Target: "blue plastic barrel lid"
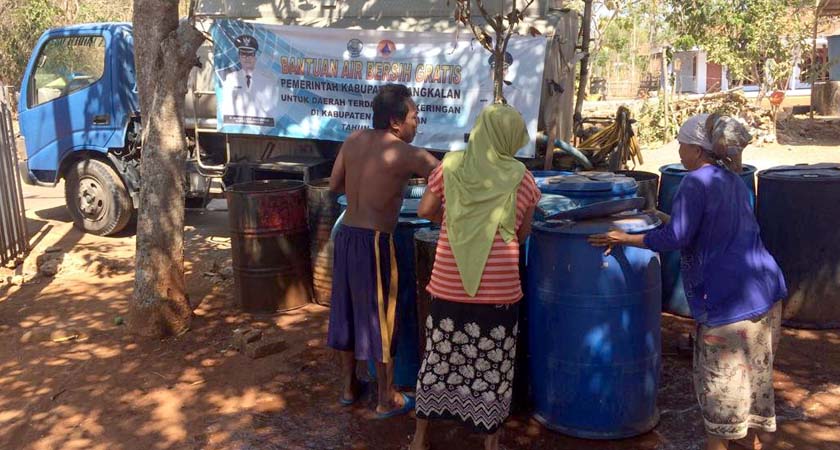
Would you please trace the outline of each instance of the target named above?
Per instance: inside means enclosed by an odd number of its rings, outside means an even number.
[[[592,177],[576,174],[570,175],[560,175],[537,179],[538,188],[559,192],[578,192],[603,191],[608,192],[613,190],[613,184],[611,180],[602,180]]]
[[[575,172],[566,171],[544,170],[535,170],[530,172],[533,177],[537,180],[545,178],[563,175],[571,175]]]
[[[638,187],[637,180],[627,176],[610,172],[603,172],[587,171],[573,174],[562,174],[536,179],[538,187],[544,191],[558,193],[568,193],[572,195],[575,193],[584,193],[597,192],[610,193],[618,195],[626,195],[635,193]]]
[[[835,179],[840,178],[840,164],[836,163],[822,163],[818,164],[803,165],[787,166],[778,166],[763,171],[758,174],[760,178],[777,178],[804,180],[811,179],[822,179],[831,178]]]
[[[533,227],[544,231],[548,231],[566,234],[585,235],[598,234],[605,233],[611,229],[616,228],[620,229],[628,233],[643,233],[654,229],[662,224],[661,220],[653,214],[633,212],[627,212],[606,217],[576,221],[556,222],[558,223],[535,222]]]
[[[562,212],[572,210],[584,206],[580,200],[557,194],[543,194],[537,206],[537,210],[535,216],[537,220],[543,220],[554,216]]]
[[[400,212],[401,215],[416,216],[418,211],[419,205],[421,199],[413,198],[405,198],[403,201]],[[347,202],[346,195],[340,195],[337,199],[337,203],[342,206],[346,208],[347,206]]]
[[[401,207],[400,214],[411,215],[417,215],[417,213],[421,199],[417,198],[404,198]]]
[[[638,182],[634,178],[623,175],[615,175],[612,180],[613,182],[613,192],[617,194],[631,194],[635,193],[638,189]]]

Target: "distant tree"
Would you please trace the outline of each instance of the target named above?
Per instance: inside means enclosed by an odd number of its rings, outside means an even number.
[[[689,49],[696,46],[705,50],[710,61],[726,66],[731,77],[738,80],[749,80],[759,85],[760,89],[758,99],[759,103],[768,91],[779,87],[787,80],[800,53],[805,47],[815,2],[806,0],[670,0],[671,11],[668,20],[677,35],[673,45],[678,49]]]
[[[0,0],[0,55],[0,85],[18,85],[22,77],[32,49],[42,32],[56,23],[62,12],[51,0]]]
[[[651,55],[651,51],[668,40],[668,28],[663,16],[662,0],[601,0],[594,5],[595,11],[593,19],[596,23],[593,27],[593,40],[590,52],[594,74],[604,76],[608,71],[607,66],[616,61],[632,68],[630,74],[635,74],[635,68],[640,68],[644,71]]]
[[[134,0],[134,44],[143,131],[142,135],[140,207],[138,213],[134,292],[129,304],[128,324],[135,333],[154,338],[180,334],[190,329],[192,310],[186,291],[184,268],[184,169],[187,146],[184,130],[184,107],[189,73],[195,62],[195,54],[204,37],[194,26],[192,19],[179,21],[179,0]]]
[[[478,42],[489,52],[494,55],[495,61],[505,61],[504,56],[510,39],[517,27],[524,18],[524,13],[535,0],[524,0],[521,10],[517,0],[513,0],[511,8],[507,10],[505,1],[495,1],[491,3],[494,9],[490,9],[487,0],[454,0],[456,21],[469,27]],[[499,103],[505,102],[503,91],[504,69],[504,64],[494,64],[494,102]],[[494,36],[491,36],[484,27],[489,27]]]

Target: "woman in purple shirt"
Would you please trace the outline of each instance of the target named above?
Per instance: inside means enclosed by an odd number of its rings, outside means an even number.
[[[730,442],[751,449],[760,448],[760,439],[755,431],[774,432],[776,427],[772,373],[773,358],[778,344],[781,318],[781,299],[788,295],[780,268],[761,242],[759,230],[749,199],[749,192],[737,173],[741,172],[740,153],[749,141],[749,133],[737,120],[715,115],[699,115],[689,119],[681,128],[678,136],[680,161],[689,172],[682,181],[674,198],[671,220],[664,226],[645,234],[631,235],[618,230],[590,237],[590,242],[597,246],[627,245],[651,249],[660,252],[680,250],[684,287],[692,314],[697,324],[693,370],[695,390],[700,404],[707,434],[707,450],[726,450]]]

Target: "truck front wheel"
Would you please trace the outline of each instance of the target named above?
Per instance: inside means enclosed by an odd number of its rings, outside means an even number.
[[[132,215],[132,202],[123,181],[109,164],[96,159],[85,159],[78,162],[69,169],[65,177],[65,192],[66,204],[75,226],[88,233],[99,235],[111,235],[120,231],[126,226]]]

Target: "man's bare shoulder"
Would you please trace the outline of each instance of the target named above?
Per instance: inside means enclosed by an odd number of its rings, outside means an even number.
[[[344,144],[352,144],[360,141],[366,138],[370,130],[363,129],[354,131],[345,139]]]

